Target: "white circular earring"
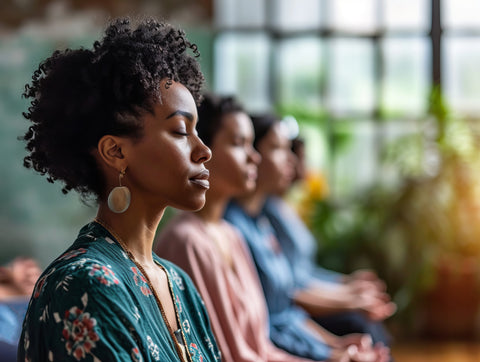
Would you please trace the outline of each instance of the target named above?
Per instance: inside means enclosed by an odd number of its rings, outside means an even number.
[[[131,199],[131,195],[130,191],[127,186],[122,186],[122,179],[125,174],[125,169],[120,172],[119,177],[119,186],[112,189],[108,196],[108,206],[111,211],[115,213],[121,213],[125,212],[128,208],[130,204]]]

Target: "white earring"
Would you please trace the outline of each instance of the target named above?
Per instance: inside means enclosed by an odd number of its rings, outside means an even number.
[[[119,177],[119,186],[112,189],[108,196],[108,206],[111,211],[115,213],[121,213],[125,212],[128,208],[130,204],[131,199],[131,195],[130,191],[127,186],[123,186],[121,181],[125,174],[125,169],[120,172]]]

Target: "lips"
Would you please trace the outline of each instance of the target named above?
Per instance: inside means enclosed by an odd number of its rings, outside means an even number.
[[[207,169],[203,169],[203,170],[194,176],[190,178],[190,181],[195,184],[207,190],[209,189],[210,185],[208,180],[209,176],[209,172]]]
[[[257,168],[255,167],[256,168],[252,168],[247,171],[247,176],[248,180],[254,180],[254,181],[256,180],[258,175],[257,174]]]

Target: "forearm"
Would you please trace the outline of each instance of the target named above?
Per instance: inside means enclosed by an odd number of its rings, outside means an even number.
[[[313,287],[297,291],[294,296],[295,303],[305,309],[310,314],[316,316],[323,316],[348,311],[352,311],[358,309],[355,300],[357,299],[347,289],[340,286],[332,288],[319,288]]]
[[[305,322],[306,327],[320,338],[322,342],[329,346],[329,347],[336,348],[339,346],[339,337],[334,334],[333,334],[311,319],[307,318]]]

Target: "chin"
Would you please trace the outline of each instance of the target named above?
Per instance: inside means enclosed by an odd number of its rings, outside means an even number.
[[[206,202],[204,202],[200,204],[192,207],[193,208],[188,209],[191,211],[198,211],[202,209],[204,207],[205,203]]]
[[[181,210],[190,211],[197,211],[203,208],[204,204],[205,206],[206,198],[204,194],[202,197],[199,197],[193,200],[188,200],[188,202],[183,203],[176,205],[172,206],[174,207]]]
[[[255,190],[256,186],[256,180],[249,180],[246,184],[244,188],[244,192],[251,192]]]

